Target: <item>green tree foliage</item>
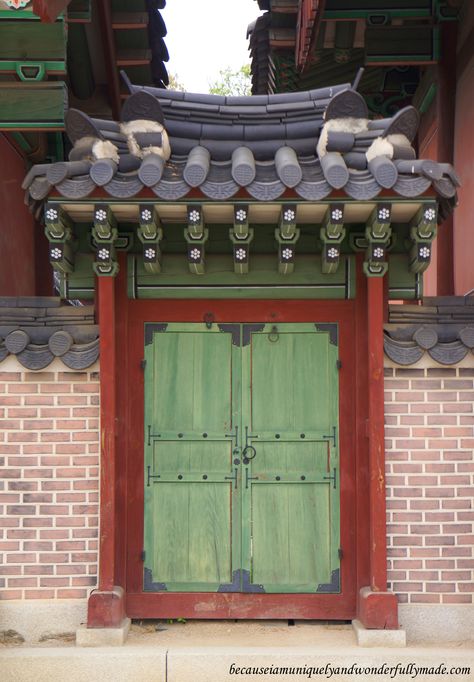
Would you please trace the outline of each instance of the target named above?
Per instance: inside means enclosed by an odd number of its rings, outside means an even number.
[[[234,95],[238,96],[251,94],[251,79],[250,64],[246,64],[236,71],[234,71],[229,67],[219,71],[219,79],[211,84],[209,90],[209,94],[226,95]]]
[[[173,73],[169,73],[169,82],[168,89],[186,92],[186,88],[185,87],[179,80],[178,74]]]

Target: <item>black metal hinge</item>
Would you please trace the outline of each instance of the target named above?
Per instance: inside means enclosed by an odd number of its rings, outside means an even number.
[[[146,359],[142,359],[140,362],[140,366],[143,371],[146,367],[147,362]]]
[[[333,488],[336,489],[337,485],[337,470],[335,466],[333,469],[333,475],[331,476],[323,476],[323,479],[326,480],[330,481],[331,479],[333,482]]]
[[[152,475],[151,472],[151,467],[149,464],[147,467],[147,487],[151,486],[150,485],[150,480],[152,479],[156,479],[160,478],[160,475]]]
[[[328,435],[323,435],[323,439],[332,440],[333,440],[333,444],[335,448],[337,444],[337,442],[336,444],[337,432],[335,425],[332,428],[332,434]]]
[[[342,361],[338,359],[336,362],[336,366],[339,371],[342,367]]]
[[[342,548],[339,548],[338,551],[338,556],[339,560],[342,560],[343,556],[343,552]]]
[[[146,551],[144,550],[142,550],[140,554],[140,560],[143,562],[145,562],[146,556]]]

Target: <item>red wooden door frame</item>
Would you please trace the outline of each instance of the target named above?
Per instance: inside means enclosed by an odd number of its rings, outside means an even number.
[[[382,280],[367,280],[362,272],[362,260],[358,257],[357,280],[357,299],[353,301],[207,300],[179,301],[129,301],[127,297],[125,258],[121,258],[121,270],[117,280],[101,279],[98,284],[101,349],[101,486],[99,561],[99,589],[92,592],[89,600],[88,627],[109,627],[119,625],[125,615],[144,618],[246,618],[349,619],[357,615],[367,627],[397,628],[397,607],[395,595],[386,591],[385,567],[386,563],[383,428],[383,355],[382,328],[384,305],[384,289]],[[202,321],[205,314],[212,311],[217,322],[339,322],[341,331],[340,356],[342,363],[340,378],[341,470],[341,546],[345,554],[341,562],[342,593],[338,595],[308,594],[287,595],[212,593],[143,593],[141,552],[143,533],[143,412],[144,378],[141,362],[143,355],[143,327],[145,321]]]
[[[118,465],[122,502],[126,499],[126,507],[119,510],[118,524],[122,538],[117,549],[118,574],[122,577],[126,592],[126,611],[128,616],[138,618],[175,618],[180,617],[206,619],[222,618],[299,619],[350,619],[356,615],[358,585],[357,566],[368,549],[368,538],[364,544],[362,535],[356,543],[356,497],[359,448],[355,437],[357,420],[367,418],[353,409],[356,404],[356,386],[361,378],[366,380],[367,372],[361,372],[355,355],[357,331],[356,306],[355,301],[261,300],[182,300],[128,301],[123,282],[118,295],[117,314],[120,334],[121,357],[127,356],[128,367],[121,375],[127,378],[118,384],[118,403],[121,438],[118,447]],[[144,445],[143,412],[144,378],[141,362],[144,352],[144,322],[201,322],[207,312],[212,312],[216,322],[338,322],[340,326],[340,357],[343,365],[340,371],[341,481],[341,544],[344,554],[341,564],[342,594],[288,594],[198,593],[144,593],[142,589],[143,564],[140,557],[143,546],[143,463]],[[126,324],[121,318],[127,316]]]

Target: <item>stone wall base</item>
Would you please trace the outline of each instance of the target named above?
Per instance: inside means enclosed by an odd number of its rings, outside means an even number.
[[[86,623],[87,619],[87,600],[69,599],[67,600],[16,600],[0,601],[0,631],[12,630],[22,636],[27,644],[33,644],[38,642],[43,638],[60,639],[68,635],[74,635],[81,624]]]
[[[474,641],[474,605],[399,604],[398,611],[400,627],[406,630],[408,644],[425,643],[437,643],[441,645],[450,642],[459,642]]]

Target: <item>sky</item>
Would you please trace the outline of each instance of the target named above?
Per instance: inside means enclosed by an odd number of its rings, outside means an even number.
[[[167,28],[166,44],[170,55],[170,60],[166,65],[168,73],[175,74],[188,92],[208,92],[210,84],[219,79],[219,71],[229,67],[236,70],[250,61],[246,36],[248,24],[255,20],[261,12],[255,0],[167,0],[166,8],[161,11]]]

